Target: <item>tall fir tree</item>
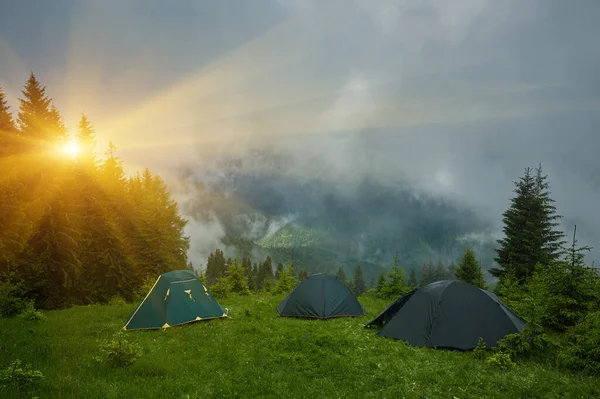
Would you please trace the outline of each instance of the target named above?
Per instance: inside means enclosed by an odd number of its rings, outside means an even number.
[[[355,295],[359,296],[366,292],[367,289],[362,268],[360,264],[357,264],[356,266],[352,283],[352,290]]]
[[[278,263],[275,273],[275,278],[277,281],[280,277],[280,272],[281,274],[284,270],[284,267],[282,263]]]
[[[40,83],[32,72],[29,77],[22,92],[23,98],[19,99],[20,103],[17,121],[21,138],[20,146],[25,152],[39,151],[47,148],[50,143],[62,137],[62,133],[57,125],[60,125],[60,118],[57,111],[52,105],[52,100],[47,96],[45,87]]]
[[[16,125],[15,125],[12,114],[5,98],[5,94],[2,88],[0,86],[0,158],[14,154],[14,149],[17,131]],[[3,170],[6,168],[6,165],[0,164]]]
[[[416,276],[416,272],[414,268],[411,268],[407,284],[408,287],[413,289],[417,287],[418,285],[418,281]]]
[[[476,286],[480,288],[487,289],[487,286],[484,279],[482,271],[481,266],[477,261],[474,253],[472,249],[467,249],[458,268],[456,269],[455,274],[456,278],[463,281]]]
[[[77,133],[77,140],[79,148],[78,162],[84,166],[85,166],[89,173],[94,170],[96,166],[96,137],[94,129],[91,123],[85,114],[82,113],[78,126]]]
[[[345,272],[343,267],[341,266],[340,266],[337,271],[336,274],[337,279],[345,284],[349,283]]]
[[[301,281],[305,280],[308,276],[306,269],[302,268],[299,273],[299,275],[298,279]]]
[[[257,275],[257,283],[256,281],[257,290],[261,290],[265,288],[265,284],[267,284],[267,280],[269,280],[268,285],[270,286],[274,278],[273,274],[272,265],[272,261],[270,257],[271,256],[267,256],[264,262],[260,264]]]
[[[515,197],[511,199],[511,205],[508,210],[503,213],[503,226],[504,238],[498,240],[500,247],[496,249],[496,256],[495,260],[499,267],[490,269],[490,273],[496,277],[502,278],[505,272],[510,269],[521,285],[532,277],[537,264],[551,265],[560,259],[560,249],[565,242],[561,239],[565,236],[556,229],[558,216],[550,198],[549,187],[540,165],[536,171],[536,176],[532,174],[531,168],[526,168],[524,175],[515,184]]]

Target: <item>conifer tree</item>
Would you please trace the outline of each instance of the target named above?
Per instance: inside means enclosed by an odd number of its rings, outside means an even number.
[[[95,133],[92,125],[86,115],[82,113],[81,118],[78,124],[77,137],[78,145],[79,143],[80,152],[78,159],[81,164],[88,168],[88,173],[90,173],[92,169],[96,167],[95,151],[96,141]]]
[[[29,77],[22,92],[23,98],[19,98],[20,104],[17,120],[20,134],[23,139],[23,143],[25,151],[38,150],[43,146],[46,146],[51,139],[55,139],[54,135],[53,126],[57,121],[57,112],[51,112],[52,101],[46,94],[46,88],[40,83],[32,72]]]
[[[288,264],[286,268],[280,272],[279,278],[276,285],[273,291],[274,296],[275,295],[288,292],[292,290],[297,283],[297,280],[295,276],[293,266],[292,264]]]
[[[420,278],[419,283],[420,286],[424,286],[429,284],[438,280],[437,278],[436,271],[434,267],[431,263],[432,262],[427,262],[422,266]]]
[[[303,267],[300,271],[299,276],[299,280],[301,281],[305,280],[308,276],[308,274],[307,272]]]
[[[239,262],[236,257],[229,265],[226,272],[226,277],[228,281],[230,292],[241,295],[249,295],[250,291],[248,285],[248,279],[245,272],[242,262]]]
[[[280,277],[279,276],[284,270],[283,264],[282,263],[278,263],[275,274],[275,278],[277,281]]]
[[[477,261],[474,253],[471,249],[467,249],[458,268],[456,269],[455,274],[456,278],[463,281],[481,288],[487,289],[487,285],[485,283],[482,271],[481,266]]]
[[[418,285],[418,281],[416,275],[415,269],[413,268],[411,268],[409,276],[407,283],[407,286],[412,289],[416,288]]]
[[[3,89],[0,86],[0,158],[13,154],[17,131],[10,109],[6,101]],[[2,165],[2,169],[6,169],[6,165]]]
[[[270,256],[267,256],[264,262],[260,264],[258,271],[257,278],[257,289],[259,290],[263,289],[266,282],[266,280],[273,280],[272,262]]]
[[[348,280],[343,267],[341,266],[340,266],[337,271],[336,274],[337,279],[343,283],[346,284],[348,283]]]
[[[382,271],[379,275],[376,284],[375,293],[376,291],[377,295],[382,297],[385,296],[387,283],[386,273]]]
[[[536,176],[532,174],[531,168],[526,169],[524,175],[515,184],[515,197],[511,199],[511,207],[503,213],[504,233],[505,237],[498,241],[500,247],[496,250],[497,256],[495,260],[499,267],[491,269],[490,273],[500,279],[507,270],[512,269],[516,278],[521,284],[527,281],[532,276],[537,264],[551,265],[560,259],[560,247],[564,244],[562,240],[563,234],[556,230],[557,220],[561,217],[555,214],[555,209],[550,198],[546,180],[547,176],[542,174],[541,164],[536,171]]]
[[[366,284],[364,279],[364,275],[361,267],[360,264],[357,264],[355,270],[352,286],[352,290],[355,295],[358,296],[362,295],[366,290]]]

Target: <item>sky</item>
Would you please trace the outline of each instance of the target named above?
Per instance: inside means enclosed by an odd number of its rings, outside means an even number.
[[[582,243],[600,247],[600,156],[600,46],[600,3],[596,0],[569,2],[533,0],[339,0],[167,1],[153,0],[24,0],[3,2],[0,17],[0,82],[14,111],[20,91],[31,70],[38,76],[72,128],[84,111],[96,127],[100,148],[113,141],[130,171],[147,167],[169,178],[183,166],[201,168],[207,158],[232,151],[244,152],[249,144],[263,142],[289,152],[303,174],[369,175],[386,182],[402,176],[428,192],[458,200],[489,216],[500,233],[502,212],[507,208],[513,185],[525,168],[543,164],[565,231],[577,224]]]

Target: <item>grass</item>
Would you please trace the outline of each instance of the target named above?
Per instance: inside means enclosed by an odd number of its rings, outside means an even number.
[[[364,329],[363,325],[385,307],[386,301],[367,298],[360,298],[368,313],[365,317],[324,320],[278,319],[275,307],[284,296],[233,297],[219,302],[230,309],[230,318],[194,323],[165,330],[126,332],[128,339],[143,347],[143,356],[129,368],[111,369],[95,361],[101,341],[109,339],[119,331],[134,305],[86,306],[44,313],[48,319],[32,322],[18,318],[4,319],[0,335],[0,366],[4,368],[17,358],[43,372],[45,377],[40,386],[25,392],[11,391],[0,392],[2,398],[148,398],[414,398],[579,398],[600,397],[600,385],[595,378],[566,373],[532,362],[521,364],[507,372],[496,369],[471,354],[412,347],[399,341],[375,336],[376,330]]]

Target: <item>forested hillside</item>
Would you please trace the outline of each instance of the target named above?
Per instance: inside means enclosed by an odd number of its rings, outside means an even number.
[[[180,179],[191,188],[191,199],[182,205],[183,214],[201,222],[218,219],[225,233],[223,244],[230,256],[249,256],[253,253],[260,259],[268,255],[278,262],[290,262],[309,271],[334,271],[341,265],[349,271],[358,263],[364,266],[368,281],[373,283],[382,268],[389,268],[395,253],[399,253],[399,261],[404,267],[419,270],[426,264],[443,262],[446,266],[458,262],[467,248],[474,248],[486,270],[492,266],[495,243],[489,234],[491,224],[465,206],[421,191],[403,181],[380,181],[369,178],[334,179],[330,177],[312,177],[310,173],[296,170],[295,162],[286,162],[286,153],[280,154],[271,149],[261,147],[249,150],[241,155],[225,157],[202,170],[187,170]]]
[[[138,288],[146,278],[171,270],[186,268],[189,239],[182,234],[186,221],[180,217],[177,203],[173,201],[163,180],[147,169],[127,178],[113,144],[99,157],[92,123],[83,113],[77,128],[70,130],[64,125],[61,115],[43,86],[32,73],[25,85],[14,117],[1,89],[0,91],[0,300],[6,302],[16,297],[34,300],[37,307],[52,308],[107,301],[115,295],[130,299],[136,296]],[[18,311],[4,302],[1,308],[3,312]]]

